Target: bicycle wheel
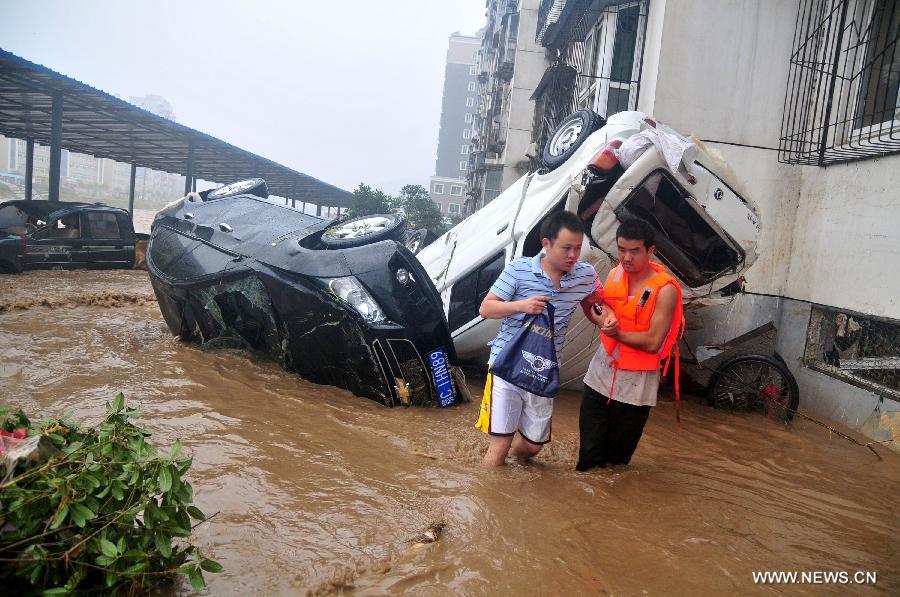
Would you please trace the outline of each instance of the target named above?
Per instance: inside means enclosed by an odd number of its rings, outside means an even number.
[[[758,412],[780,420],[789,421],[799,405],[799,391],[795,378],[780,358],[761,354],[743,354],[723,363],[712,377],[709,385],[707,397],[708,402],[712,407]]]

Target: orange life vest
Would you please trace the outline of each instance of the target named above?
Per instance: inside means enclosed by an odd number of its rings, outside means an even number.
[[[627,274],[620,264],[609,273],[602,294],[603,301],[611,308],[617,317],[619,330],[630,332],[649,332],[651,318],[654,312],[660,291],[664,286],[671,284],[676,288],[678,296],[675,312],[668,332],[659,350],[654,353],[639,350],[626,345],[604,334],[600,334],[601,341],[608,355],[612,358],[614,370],[612,383],[614,386],[616,370],[643,371],[657,370],[663,365],[663,376],[667,373],[669,363],[674,359],[676,406],[676,416],[680,419],[679,356],[678,341],[683,334],[685,321],[683,316],[682,291],[678,282],[659,264],[651,262],[650,266],[656,273],[639,288],[635,288],[635,294],[629,300],[629,287]],[[611,386],[609,398],[611,402],[613,390]]]

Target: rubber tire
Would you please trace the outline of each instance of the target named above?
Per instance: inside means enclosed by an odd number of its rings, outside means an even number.
[[[777,370],[787,382],[790,393],[790,397],[786,414],[786,420],[790,421],[799,405],[799,388],[794,376],[787,367],[782,357],[775,352],[774,356],[759,354],[744,354],[738,355],[721,364],[711,378],[708,386],[706,399],[709,406],[716,407],[715,398],[716,387],[728,370],[741,363],[750,362],[759,362]]]
[[[267,185],[264,179],[260,178],[256,178],[252,179],[246,179],[234,181],[236,183],[245,180],[251,180],[255,181],[255,185],[240,193],[240,195],[253,195],[265,199],[269,196]],[[215,191],[222,187],[218,187],[212,190],[204,197],[204,201],[212,201],[238,195],[228,195],[224,197],[209,196]],[[228,185],[222,185],[223,187]]]
[[[325,229],[322,234],[321,241],[324,246],[329,249],[341,249],[362,246],[389,239],[400,241],[405,230],[405,220],[402,215],[394,214],[373,214],[369,215],[352,218],[339,222]],[[389,218],[391,221],[387,227],[383,230],[360,237],[346,239],[328,238],[327,231],[331,228],[346,225],[355,221],[373,217],[382,217]]]
[[[606,120],[594,111],[586,109],[582,109],[575,112],[563,120],[554,130],[546,141],[542,150],[541,161],[546,168],[551,171],[557,168],[567,161],[577,150],[584,141],[594,132],[606,124]],[[568,149],[558,156],[551,155],[550,150],[552,142],[558,134],[576,119],[581,120],[582,129],[578,136]]]

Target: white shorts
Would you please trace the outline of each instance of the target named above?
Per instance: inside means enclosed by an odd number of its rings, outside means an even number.
[[[529,443],[540,445],[548,443],[551,438],[551,423],[553,408],[553,399],[533,394],[515,386],[491,374],[490,419],[488,433],[495,436],[512,436],[517,430]]]

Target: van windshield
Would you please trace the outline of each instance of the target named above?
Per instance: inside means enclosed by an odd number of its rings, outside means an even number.
[[[688,194],[683,191],[663,171],[655,171],[614,211],[620,220],[635,216],[649,223],[656,232],[656,255],[680,280],[692,288],[708,284],[722,275],[736,271],[744,259],[744,253],[723,233],[717,232],[698,212]]]

